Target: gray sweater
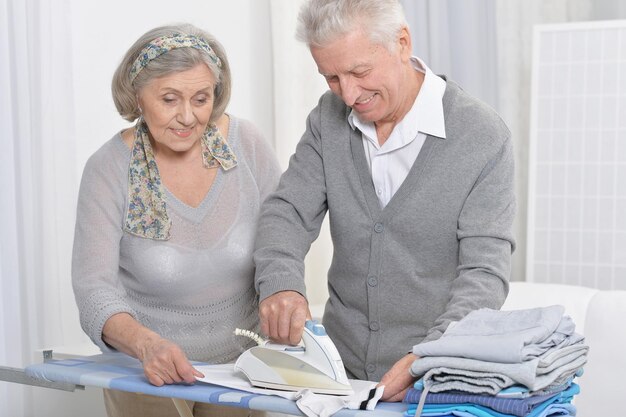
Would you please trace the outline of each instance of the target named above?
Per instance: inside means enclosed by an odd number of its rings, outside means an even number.
[[[72,280],[83,329],[102,350],[109,350],[100,337],[105,321],[115,313],[128,312],[145,326],[178,344],[190,359],[221,363],[233,360],[249,345],[249,339],[233,336],[234,328],[256,329],[258,322],[257,300],[253,282],[254,270],[252,255],[255,228],[261,203],[277,184],[280,170],[272,150],[251,123],[231,116],[227,141],[238,158],[238,165],[227,172],[219,168],[213,185],[199,206],[191,207],[179,200],[166,189],[166,201],[168,214],[172,220],[171,237],[168,241],[151,240],[123,232],[127,204],[130,151],[119,134],[103,145],[88,161],[84,170],[79,194],[73,255]]]
[[[447,139],[428,136],[407,178],[385,208],[381,209],[366,162],[360,132],[352,129],[346,121],[351,109],[329,91],[323,95],[307,121],[307,128],[276,191],[262,207],[255,250],[256,284],[261,300],[281,290],[293,290],[305,294],[303,259],[319,233],[323,218],[328,210],[334,251],[328,275],[329,298],[324,315],[324,325],[337,346],[348,372],[358,379],[379,380],[394,363],[419,343],[439,338],[449,323],[480,307],[499,308],[507,295],[511,255],[514,244],[511,228],[515,210],[513,152],[509,131],[495,112],[448,81],[443,103]]]

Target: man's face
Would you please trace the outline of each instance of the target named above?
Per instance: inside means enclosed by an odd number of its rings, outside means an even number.
[[[325,78],[331,90],[356,112],[361,120],[366,122],[383,123],[393,121],[405,114],[407,92],[405,87],[407,74],[406,67],[411,55],[408,31],[403,30],[391,52],[385,46],[371,42],[367,35],[359,31],[351,32],[323,47],[311,47],[311,52],[320,72]]]

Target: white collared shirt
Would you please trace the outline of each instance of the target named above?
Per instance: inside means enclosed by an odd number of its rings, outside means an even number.
[[[379,145],[375,125],[370,122],[363,123],[353,110],[347,119],[353,129],[357,128],[361,131],[365,153],[375,190],[382,207],[386,206],[405,180],[421,149],[427,135],[445,138],[445,128],[442,99],[446,88],[446,82],[431,71],[420,58],[413,57],[412,62],[416,70],[425,74],[423,83],[412,107],[404,117],[393,129],[389,137],[383,145]]]

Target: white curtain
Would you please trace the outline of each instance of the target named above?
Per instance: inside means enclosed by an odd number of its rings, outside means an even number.
[[[4,133],[0,137],[2,150],[0,154],[0,316],[0,365],[20,366],[22,362],[23,344],[23,336],[21,322],[18,318],[21,310],[19,271],[17,255],[18,251],[18,229],[16,225],[17,212],[16,201],[16,162],[14,157],[16,151],[13,139],[17,132],[17,127],[11,115],[12,103],[12,94],[8,94],[12,88],[10,51],[11,47],[10,36],[11,31],[8,4],[4,1],[0,10],[0,92],[0,120]],[[16,385],[0,382],[0,415],[23,415],[23,390]]]
[[[517,248],[513,258],[512,280],[525,280],[526,235],[528,172],[528,157],[532,29],[535,24],[624,18],[626,14],[626,4],[616,0],[474,0],[463,1],[447,0],[401,0],[412,32],[415,53],[424,59],[434,72],[445,74],[457,82],[467,91],[488,103],[498,111],[511,130],[514,139],[516,160],[516,192],[518,204],[518,213],[514,226],[517,242]]]
[[[75,142],[72,101],[71,62],[70,10],[66,2],[51,0],[4,0],[0,8],[0,82],[3,90],[0,96],[0,124],[3,130],[0,157],[1,182],[0,199],[0,313],[0,364],[21,367],[36,360],[35,349],[76,342],[79,337],[76,308],[71,301],[70,265],[77,183],[74,159]],[[28,415],[30,408],[27,404],[30,390],[21,385],[0,383],[0,415]]]
[[[493,1],[487,0],[445,1],[435,0],[404,0],[403,4],[407,20],[411,29],[414,53],[425,61],[435,73],[446,75],[458,83],[467,91],[494,107],[498,105],[497,86],[493,81],[496,77],[497,67],[496,59],[495,6]]]
[[[497,25],[495,29],[497,35],[498,75],[495,81],[498,87],[499,105],[497,109],[507,123],[513,135],[515,145],[516,165],[516,192],[518,200],[518,212],[516,223],[517,247],[513,267],[513,280],[525,280],[526,272],[527,221],[528,187],[528,165],[530,117],[530,95],[532,55],[532,40],[533,26],[537,24],[592,20],[592,0],[528,0],[530,1],[496,2]]]
[[[289,159],[304,130],[306,118],[317,102],[321,94],[328,89],[323,77],[319,75],[315,64],[306,45],[296,40],[295,36],[297,16],[302,0],[270,0],[271,37],[272,35],[274,125],[276,151],[283,168],[286,168]]]

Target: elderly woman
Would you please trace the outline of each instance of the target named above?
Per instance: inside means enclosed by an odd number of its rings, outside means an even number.
[[[272,150],[251,123],[225,113],[231,90],[230,69],[223,47],[210,35],[189,24],[156,28],[143,35],[128,51],[114,74],[112,88],[115,105],[124,119],[137,122],[133,127],[116,134],[89,159],[84,170],[79,195],[73,257],[72,280],[83,329],[103,351],[115,349],[137,358],[143,363],[145,375],[152,384],[193,383],[200,374],[188,360],[222,363],[234,360],[247,346],[250,340],[232,335],[235,328],[256,329],[258,325],[257,300],[253,282],[254,270],[251,254],[260,203],[276,186],[280,172]],[[105,401],[109,415],[177,415],[170,400],[105,390]],[[194,404],[194,415],[218,415],[222,412],[207,404]],[[233,408],[224,413],[231,415],[246,411]]]

